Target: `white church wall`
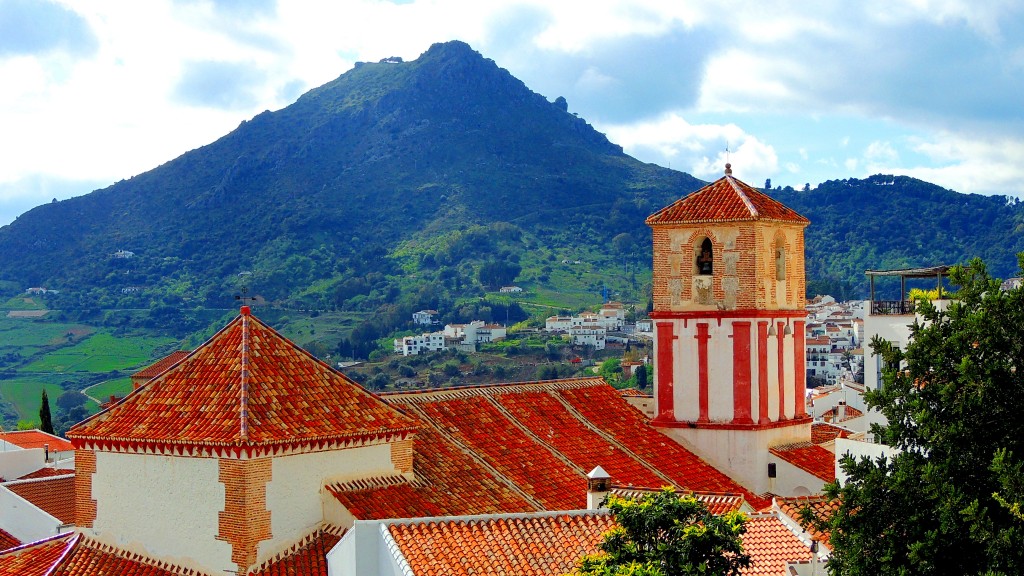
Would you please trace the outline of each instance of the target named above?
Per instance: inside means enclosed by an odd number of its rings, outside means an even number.
[[[325,483],[378,476],[390,476],[398,473],[391,461],[390,444],[382,444],[347,449],[281,456],[273,458],[271,479],[266,488],[267,506],[271,513],[271,523],[272,541],[264,541],[259,544],[258,558],[264,559],[280,551],[282,545],[293,543],[325,520],[328,509],[325,505]],[[339,516],[329,520],[341,520]]]
[[[233,571],[236,567],[231,560],[231,548],[227,542],[216,539],[219,529],[218,513],[224,510],[225,494],[224,486],[219,480],[218,460],[214,458],[178,457],[161,455],[116,453],[96,451],[96,471],[92,479],[93,498],[97,501],[97,515],[89,534],[101,542],[187,567],[218,573]]]

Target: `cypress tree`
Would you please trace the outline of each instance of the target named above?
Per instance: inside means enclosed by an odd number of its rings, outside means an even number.
[[[39,413],[40,419],[40,430],[50,434],[54,434],[54,431],[48,397],[45,389],[42,391],[41,406]]]

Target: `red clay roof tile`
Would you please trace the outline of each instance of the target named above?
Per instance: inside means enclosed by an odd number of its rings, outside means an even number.
[[[788,562],[810,560],[812,554],[808,546],[799,540],[794,533],[773,514],[761,514],[749,517],[746,523],[746,531],[741,537],[743,549],[751,558],[751,564],[740,572],[745,576],[779,576],[787,574],[786,568]]]
[[[138,380],[146,381],[158,375],[181,360],[188,356],[189,352],[185,350],[178,350],[171,353],[152,364],[132,374],[131,379]]]
[[[19,546],[23,543],[19,540],[9,533],[2,529],[0,529],[0,552],[17,546]]]
[[[252,572],[252,576],[328,576],[328,571],[326,555],[337,543],[345,532],[340,529],[333,528],[318,530],[278,557]]]
[[[0,432],[0,439],[25,449],[42,448],[49,447],[50,452],[65,451],[70,451],[74,449],[71,443],[66,439],[38,430],[22,430],[20,431]]]
[[[803,442],[769,449],[771,453],[824,481],[829,482],[835,480],[835,455],[827,449],[809,442]]]
[[[823,496],[807,496],[803,497],[775,497],[774,505],[780,513],[788,517],[796,524],[802,527],[813,539],[829,546],[829,534],[818,530],[803,521],[801,511],[806,508],[810,510],[814,517],[821,520],[826,520],[839,509],[840,504],[838,500],[830,500]]]
[[[19,480],[5,483],[3,486],[62,522],[70,524],[74,522],[76,504],[74,482],[75,474],[71,472],[61,476],[48,477],[25,480]]]
[[[849,435],[849,431],[843,428],[828,423],[815,421],[811,427],[811,442],[814,444],[823,444],[832,441],[836,438],[845,438]]]
[[[810,221],[761,191],[727,174],[714,182],[680,199],[645,219],[648,225],[654,225],[684,223],[707,223],[729,221],[748,221],[763,220],[787,222],[805,225]]]
[[[582,555],[595,553],[604,533],[614,525],[614,519],[608,514],[580,514],[535,515],[475,520],[432,521],[390,525],[388,529],[402,556],[414,573],[420,576],[436,576],[461,574],[513,574],[526,576],[571,573]]]
[[[0,552],[0,576],[48,576],[53,573],[52,569],[67,555],[80,538],[78,534],[63,534],[32,543],[25,544],[11,549]]]
[[[290,341],[245,311],[192,353],[112,407],[72,427],[67,436],[79,445],[115,445],[122,443],[163,448],[202,446],[253,450],[281,445],[344,443],[408,436],[414,431],[413,421]]]

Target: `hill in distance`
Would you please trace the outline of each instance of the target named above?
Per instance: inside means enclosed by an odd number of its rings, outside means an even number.
[[[362,338],[378,337],[408,320],[410,311],[425,308],[480,314],[479,297],[505,283],[521,283],[538,295],[578,290],[595,298],[607,286],[642,303],[650,266],[650,234],[643,222],[648,214],[705,184],[690,175],[637,161],[570,111],[563,98],[549,101],[464,43],[455,41],[432,46],[416,60],[363,63],[281,110],[261,113],[214,143],[189,152],[157,168],[87,195],[34,208],[0,231],[0,290],[13,293],[35,285],[62,291],[47,304],[66,311],[150,307],[165,326],[180,321],[174,310],[192,307],[232,307],[241,284],[266,301],[302,308],[328,308],[375,313]],[[809,291],[830,291],[842,298],[864,294],[864,269],[959,262],[978,254],[988,259],[997,274],[1012,275],[1015,251],[1024,250],[1022,208],[1002,197],[966,196],[902,176],[826,182],[810,193],[778,188],[771,193],[812,220],[807,239]],[[582,259],[591,268],[566,269],[562,261]],[[120,249],[134,253],[132,258],[113,257]]]

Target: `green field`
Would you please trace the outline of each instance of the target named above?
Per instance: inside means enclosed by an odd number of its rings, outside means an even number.
[[[132,382],[130,377],[125,377],[105,381],[88,388],[83,392],[88,395],[101,401],[107,401],[112,395],[120,397],[126,396],[133,388]]]
[[[25,420],[38,424],[42,390],[46,389],[49,400],[52,414],[56,412],[56,401],[64,391],[60,384],[60,378],[53,376],[33,376],[31,377],[21,377],[0,381],[0,396],[13,406],[18,416],[18,420]],[[89,412],[95,412],[99,406],[90,400],[85,406]]]
[[[98,333],[72,346],[49,353],[21,368],[21,372],[59,373],[66,372],[106,372],[140,367],[151,360],[155,349],[175,343],[174,338],[162,337],[135,337],[119,338],[106,333]]]

